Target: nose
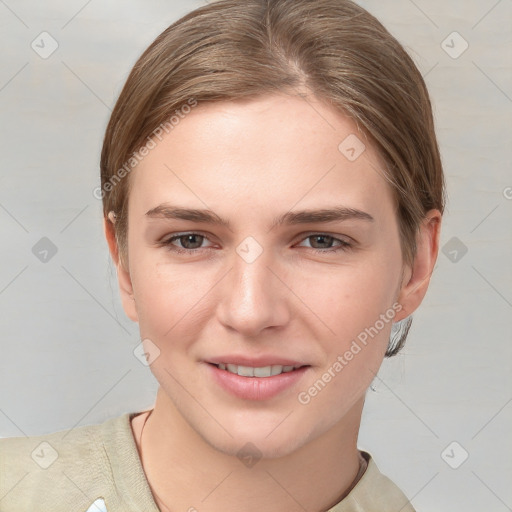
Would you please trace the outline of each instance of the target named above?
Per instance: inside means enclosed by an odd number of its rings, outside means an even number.
[[[286,325],[290,317],[289,301],[291,293],[279,271],[279,267],[269,251],[264,250],[254,261],[248,260],[236,253],[234,254],[232,267],[226,278],[222,280],[221,299],[217,310],[219,320],[225,327],[238,332],[245,337],[249,338],[258,336],[266,329],[271,328],[275,329]]]

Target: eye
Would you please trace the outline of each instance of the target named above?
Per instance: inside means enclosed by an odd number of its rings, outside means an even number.
[[[333,236],[326,234],[319,233],[315,233],[307,236],[303,241],[311,239],[316,240],[312,245],[312,249],[317,253],[330,253],[349,250],[353,248],[353,244],[342,239],[333,237]],[[339,244],[333,248],[332,245],[334,243]]]
[[[167,246],[168,250],[174,251],[178,253],[195,254],[196,251],[203,249],[202,244],[207,238],[203,234],[192,232],[187,233],[176,234],[161,242],[161,245]],[[178,242],[181,246],[176,245],[175,242]]]
[[[209,239],[201,233],[193,232],[188,232],[174,235],[159,243],[159,245],[164,246],[170,251],[181,254],[194,255],[204,249],[210,248],[212,246],[203,246],[203,243]],[[307,240],[314,240],[310,248],[313,252],[321,254],[336,253],[350,250],[354,248],[353,244],[343,239],[337,238],[328,234],[320,233],[309,234],[306,238],[302,238],[303,242]]]

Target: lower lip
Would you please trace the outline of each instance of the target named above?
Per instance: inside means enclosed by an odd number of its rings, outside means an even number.
[[[299,381],[310,367],[305,366],[295,370],[268,377],[244,377],[219,368],[211,363],[206,363],[213,378],[223,389],[240,398],[250,400],[267,400],[292,387]]]

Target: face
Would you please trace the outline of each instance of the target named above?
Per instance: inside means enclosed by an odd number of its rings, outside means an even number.
[[[157,355],[150,367],[175,413],[214,448],[233,455],[247,442],[252,442],[266,457],[282,456],[340,427],[361,401],[383,359],[393,322],[406,316],[404,305],[395,302],[403,298],[402,275],[404,269],[393,197],[375,150],[367,143],[350,120],[316,100],[279,95],[249,101],[199,105],[151,150],[131,175],[128,234],[129,268],[119,274],[125,312],[138,323],[149,354]],[[203,215],[176,209],[201,210]],[[254,371],[260,376],[243,376]]]

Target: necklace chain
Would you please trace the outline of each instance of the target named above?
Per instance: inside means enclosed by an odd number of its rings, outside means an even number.
[[[144,428],[149,417],[152,414],[153,410],[152,408],[147,415],[142,426],[138,441],[139,443],[139,448],[141,456],[141,461],[142,459],[142,455],[143,451],[142,446],[142,436],[144,429]],[[153,488],[150,486],[151,487],[151,491],[158,501],[158,507],[162,507],[163,506],[166,512],[172,512],[163,501]]]
[[[344,496],[351,492],[366,470],[368,464],[365,458],[358,451],[359,457],[359,470],[357,475],[353,482],[345,493]],[[142,462],[142,435],[147,421],[153,410],[152,408],[147,415],[142,426],[138,441],[141,458]],[[158,500],[159,506],[163,506],[166,512],[172,512],[163,501],[153,488],[150,488],[152,492]]]

